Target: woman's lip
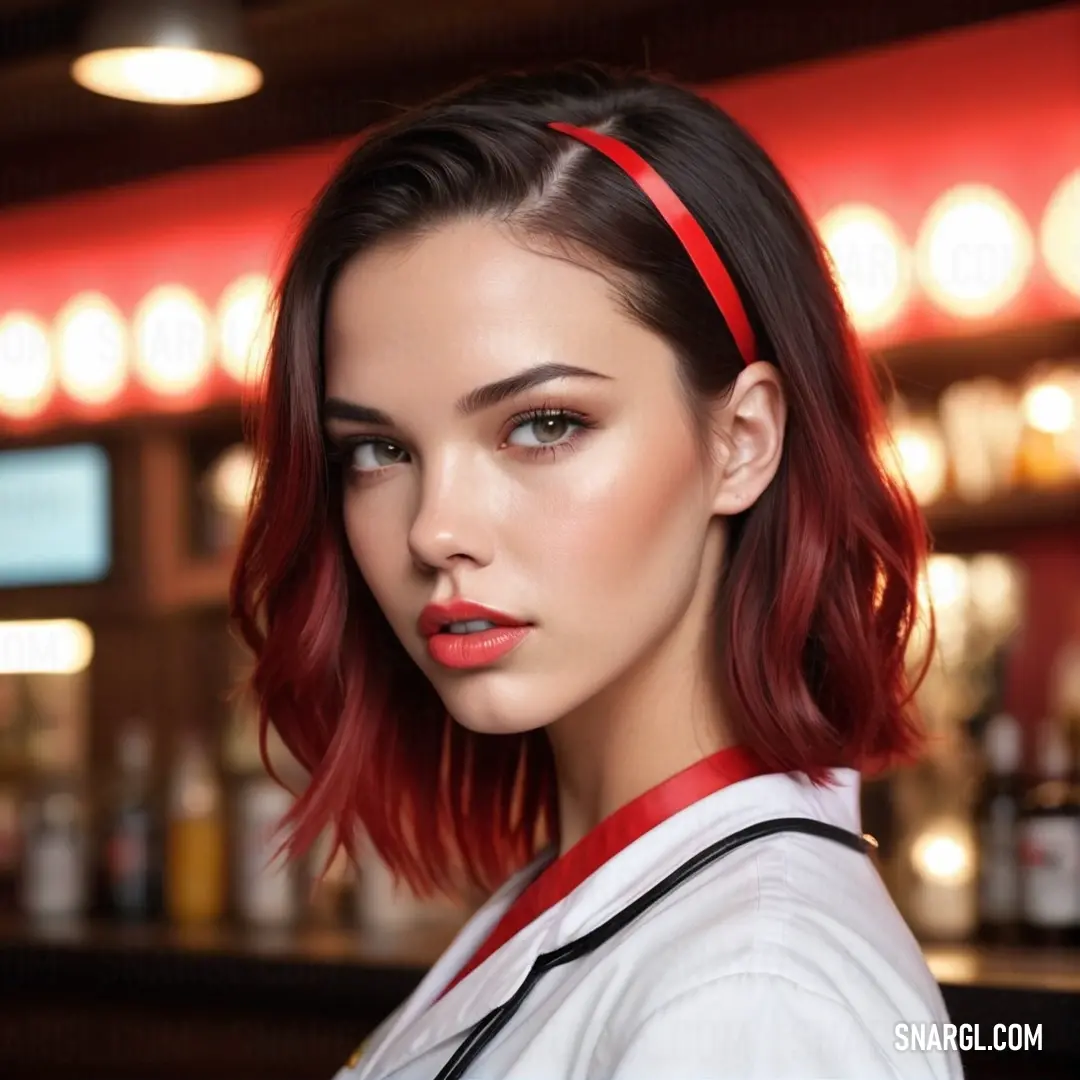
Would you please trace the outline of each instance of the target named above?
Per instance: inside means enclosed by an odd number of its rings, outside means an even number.
[[[483,620],[488,621],[499,627],[518,627],[530,624],[497,610],[475,602],[464,600],[455,600],[445,604],[428,604],[422,611],[418,620],[418,630],[422,637],[429,638],[438,633],[449,623]]]
[[[437,633],[427,638],[427,646],[430,657],[444,667],[459,670],[481,669],[494,664],[515,650],[532,631],[529,625],[495,627],[481,631],[463,634]]]

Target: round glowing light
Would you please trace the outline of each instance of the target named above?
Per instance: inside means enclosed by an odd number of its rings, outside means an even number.
[[[924,505],[932,502],[940,496],[944,490],[947,474],[947,457],[941,439],[926,431],[913,430],[899,433],[896,440],[902,472],[917,500]]]
[[[265,369],[271,334],[271,304],[273,292],[271,280],[262,274],[248,274],[234,281],[221,296],[217,311],[218,345],[221,366],[238,382],[253,384],[260,380]]]
[[[160,104],[207,104],[239,99],[255,93],[262,87],[263,78],[260,69],[250,61],[236,56],[188,48],[158,46],[105,49],[80,56],[71,66],[71,76],[85,88],[102,95],[129,100]]]
[[[221,453],[209,470],[210,496],[214,504],[219,510],[236,515],[246,511],[252,497],[255,479],[254,456],[250,448],[243,444],[236,444]]]
[[[967,562],[959,556],[934,554],[924,565],[918,579],[918,604],[920,615],[909,656],[923,660],[930,642],[928,616],[933,615],[935,634],[933,661],[940,670],[952,671],[956,664],[963,662],[970,638],[970,620],[971,586]]]
[[[968,563],[969,596],[974,614],[982,626],[994,635],[996,640],[1003,640],[1020,623],[1023,615],[1024,582],[1021,568],[1008,556],[992,553],[982,553],[971,558]]]
[[[1040,231],[1040,248],[1048,269],[1055,280],[1064,288],[1076,296],[1080,296],[1080,169],[1063,180],[1053,194],[1043,216]]]
[[[885,462],[890,471],[904,481],[920,504],[927,505],[938,499],[944,492],[948,478],[948,454],[940,428],[931,417],[913,418],[898,420],[893,427],[891,440],[886,442],[882,449]]]
[[[875,329],[892,321],[902,309],[910,291],[910,261],[904,241],[891,219],[874,207],[861,204],[846,204],[833,209],[819,222],[819,230],[835,268],[841,293],[854,325],[860,329]]]
[[[13,312],[0,319],[0,411],[10,416],[27,417],[36,414],[46,405],[55,387],[56,373],[52,361],[48,329],[42,321],[27,313]]]
[[[923,880],[952,884],[962,884],[971,880],[974,873],[974,861],[970,841],[958,831],[943,827],[929,829],[918,837],[912,848],[912,861]]]
[[[939,613],[966,612],[970,596],[970,582],[967,563],[960,556],[939,554],[934,553],[927,561],[920,585],[924,599]]]
[[[979,185],[963,185],[949,191],[936,202],[928,213],[917,242],[918,271],[923,286],[936,303],[951,313],[965,317],[979,317],[994,313],[1016,296],[1028,276],[1033,260],[1033,242],[1027,225],[1017,208],[996,189]]]
[[[59,314],[55,325],[60,385],[70,397],[87,404],[99,404],[111,400],[124,388],[128,375],[129,343],[127,329],[120,311],[105,297],[99,293],[87,292],[74,297]]]
[[[1067,387],[1051,381],[1045,381],[1032,385],[1025,393],[1021,402],[1025,419],[1028,425],[1035,430],[1050,434],[1062,434],[1070,430],[1076,422],[1076,403],[1071,392]]]
[[[44,673],[49,674],[75,674],[86,669],[92,660],[94,649],[94,635],[87,625],[76,619],[0,622],[0,674]]]
[[[140,380],[151,390],[164,394],[182,394],[195,388],[207,374],[212,360],[209,314],[200,299],[188,289],[175,285],[163,285],[152,290],[140,303],[134,315],[135,363]]]

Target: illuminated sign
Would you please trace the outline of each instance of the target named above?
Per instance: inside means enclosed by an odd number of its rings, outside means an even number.
[[[112,559],[111,500],[111,471],[109,458],[101,447],[90,444],[74,444],[42,448],[0,451],[0,588],[97,582],[108,575]]]

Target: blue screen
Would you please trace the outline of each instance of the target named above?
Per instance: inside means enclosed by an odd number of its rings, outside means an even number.
[[[109,457],[102,447],[90,444],[71,445],[0,452],[0,587],[85,583],[104,579],[110,570],[112,558],[111,512],[111,471]]]

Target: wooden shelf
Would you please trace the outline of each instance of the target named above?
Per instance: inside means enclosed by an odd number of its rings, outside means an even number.
[[[164,956],[212,962],[214,958],[251,963],[253,969],[289,965],[313,965],[377,972],[395,969],[423,974],[445,950],[462,924],[463,917],[397,930],[369,931],[345,928],[302,928],[279,931],[258,931],[225,924],[189,930],[162,924],[127,926],[106,921],[85,920],[42,926],[16,916],[0,918],[0,944],[3,948],[100,958],[103,963],[122,962],[135,966],[159,961]],[[1066,949],[925,943],[922,950],[935,977],[941,984],[997,990],[1039,990],[1080,996],[1080,949]]]
[[[82,415],[19,426],[0,418],[0,449],[14,449],[81,441],[136,441],[150,433],[186,434],[228,425],[239,428],[243,425],[244,406],[241,400],[212,401],[189,409],[140,410],[102,417]]]
[[[935,400],[947,386],[959,380],[991,376],[1010,382],[1021,380],[1037,365],[1045,361],[1063,361],[1080,359],[1080,316],[1032,326],[1001,328],[985,333],[913,342],[880,350],[873,355],[886,383],[891,382],[900,393],[913,400]]]
[[[1018,946],[1014,947],[966,945],[926,945],[923,950],[931,970],[940,983],[959,986],[973,986],[991,989],[1005,989],[1054,992],[1080,995],[1080,949],[1041,949]]]
[[[1019,490],[977,504],[952,498],[941,501],[925,509],[926,518],[938,546],[978,540],[991,534],[1020,533],[1035,529],[1067,528],[1080,530],[1080,482],[1067,487],[1041,490]]]

